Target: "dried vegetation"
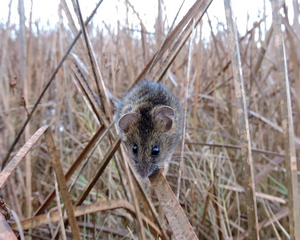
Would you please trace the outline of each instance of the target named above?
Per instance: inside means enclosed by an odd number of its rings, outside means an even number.
[[[287,17],[287,10],[292,11],[299,17],[299,4],[294,0],[294,10],[283,7],[282,22],[284,26],[283,37],[285,48],[288,83],[289,99],[283,103],[282,80],[284,68],[278,67],[278,42],[272,26],[269,30],[264,28],[265,19],[254,23],[244,36],[238,38],[248,121],[252,153],[249,160],[255,174],[251,176],[250,167],[243,170],[240,135],[245,129],[238,128],[240,115],[234,82],[229,34],[220,27],[211,32],[211,37],[203,38],[203,20],[199,21],[211,1],[199,1],[166,38],[169,28],[163,18],[164,9],[159,1],[159,13],[156,17],[155,33],[150,33],[130,2],[126,1],[129,13],[135,15],[140,24],[119,24],[117,29],[112,29],[108,26],[102,30],[89,23],[68,55],[65,55],[78,31],[69,9],[63,0],[59,9],[60,20],[55,29],[42,29],[37,22],[27,19],[27,26],[21,19],[20,27],[7,22],[0,24],[0,160],[11,159],[37,130],[44,125],[50,126],[43,137],[34,139],[35,143],[27,156],[13,172],[1,189],[1,196],[18,216],[23,228],[23,233],[35,239],[50,239],[56,235],[68,238],[85,239],[158,239],[159,234],[163,239],[169,239],[172,232],[150,182],[144,182],[139,179],[124,160],[126,156],[116,134],[112,121],[116,103],[134,83],[145,77],[161,81],[172,89],[186,108],[185,144],[178,147],[166,171],[166,178],[174,193],[179,189],[179,202],[199,239],[236,239],[255,238],[249,232],[249,218],[257,219],[260,239],[298,238],[297,231],[289,219],[299,219],[300,213],[294,210],[297,200],[299,205],[299,174],[289,160],[300,154],[300,59],[299,44],[300,26],[297,18],[292,24]],[[61,203],[54,197],[55,177],[60,171],[53,154],[47,150],[55,143],[64,174],[68,171],[67,184],[70,190],[69,203],[74,203],[79,229],[69,228],[75,223],[59,221],[58,207]],[[293,117],[294,135],[287,135],[283,119],[290,121]],[[246,196],[256,200],[257,211],[250,217],[248,202]],[[245,182],[255,182],[254,192],[245,193]],[[32,116],[20,138],[16,138],[28,116]],[[62,24],[62,11],[66,12],[68,27]],[[287,204],[292,190],[295,197],[294,204]],[[288,138],[296,146],[292,147],[284,141]],[[51,217],[52,224],[46,214],[53,210]],[[280,111],[290,105],[291,111]],[[9,150],[15,140],[15,145],[10,155]],[[52,132],[54,143],[49,140]],[[11,228],[18,229],[13,222]],[[78,13],[78,5],[73,1]],[[289,153],[285,158],[285,148]],[[297,157],[298,170],[300,165]]]

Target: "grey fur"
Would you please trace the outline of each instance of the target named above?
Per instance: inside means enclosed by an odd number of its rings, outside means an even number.
[[[118,107],[116,115],[116,120],[120,129],[120,138],[124,143],[131,159],[137,171],[142,178],[148,177],[154,174],[161,167],[162,163],[169,160],[181,138],[182,126],[182,114],[180,104],[177,98],[168,87],[164,85],[145,80],[135,86],[126,94]],[[173,109],[172,114],[165,113],[168,115],[161,117],[156,115],[161,114],[161,111],[155,111],[160,108],[163,109]],[[153,155],[153,148],[157,146],[159,147],[159,153],[157,156]],[[136,144],[138,148],[137,153],[133,153],[133,146]],[[172,124],[171,128],[165,128],[170,123]],[[124,121],[127,128],[124,128]],[[168,122],[165,124],[164,120]],[[121,128],[123,127],[124,131]]]

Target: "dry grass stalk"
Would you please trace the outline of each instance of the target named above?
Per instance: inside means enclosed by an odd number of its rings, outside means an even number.
[[[99,138],[101,138],[101,141],[104,136],[105,136],[104,128],[103,124],[95,134],[80,154],[66,173],[65,176],[66,180],[69,180],[70,178],[77,169],[79,166],[85,159],[89,155],[95,150],[97,145],[100,143]],[[52,191],[48,196],[41,206],[38,209],[35,213],[34,216],[38,215],[45,211],[46,209],[54,198],[55,196],[55,192],[53,189]]]
[[[105,109],[110,119],[112,119],[112,115],[111,108],[109,104],[109,99],[105,90],[106,89],[102,75],[100,71],[99,66],[96,60],[94,51],[84,23],[82,17],[80,8],[78,0],[76,0],[76,4],[74,3],[72,4],[77,6],[77,13],[85,41],[87,50],[88,50],[88,54],[92,68],[92,69],[96,84],[99,98],[100,98],[100,102],[101,106],[105,106]],[[98,85],[100,81],[101,85]]]
[[[147,238],[156,239],[158,235],[167,240],[172,234],[166,220],[159,213],[159,203],[149,184],[138,179],[129,165],[130,171],[125,171],[123,152],[118,148],[112,158],[112,147],[116,144],[115,131],[106,129],[112,122],[111,116],[105,111],[100,112],[99,108],[107,108],[96,101],[93,92],[98,92],[83,36],[70,51],[70,45],[78,32],[64,3],[59,9],[59,26],[54,29],[43,29],[40,23],[29,20],[26,30],[28,91],[31,97],[21,107],[19,98],[22,87],[18,82],[20,69],[20,43],[10,36],[19,29],[8,21],[0,26],[1,45],[0,50],[1,65],[0,84],[0,161],[7,154],[16,134],[22,127],[25,112],[34,110],[30,120],[31,130],[35,131],[47,123],[51,126],[59,154],[72,199],[83,202],[84,206],[75,207],[75,213],[80,231],[86,238],[99,239],[139,238],[135,211],[140,215]],[[195,31],[194,52],[191,56],[189,94],[187,99],[185,149],[179,197],[179,202],[195,232],[202,239],[244,239],[248,234],[247,213],[243,186],[244,180],[239,147],[240,143],[237,127],[235,96],[231,66],[230,53],[222,23],[218,23],[211,38],[207,38],[205,31],[209,26],[203,19]],[[278,77],[275,73],[275,53],[272,49],[274,34],[267,34],[265,41],[262,33],[273,30],[265,28],[265,18],[261,16],[239,40],[246,93],[252,149],[254,158],[255,182],[258,190],[256,194],[260,234],[263,239],[284,238],[289,235],[289,217],[287,209],[288,195],[284,179],[286,170],[284,158],[285,151],[283,138],[277,137],[285,131],[280,125],[281,117],[278,110],[281,97],[277,87]],[[104,31],[93,24],[87,27],[87,36],[108,93],[109,103],[111,107],[133,82],[147,75],[150,79],[167,54],[173,54],[172,50],[183,30],[200,7],[203,1],[198,1],[173,30],[167,30],[166,19],[157,16],[156,22],[163,25],[164,32],[151,33],[134,29],[146,20],[139,12],[140,21],[137,26],[128,19],[121,20],[115,29],[106,23]],[[37,215],[46,212],[55,207],[53,171],[44,141],[39,141],[30,153],[32,164],[32,206]],[[167,71],[163,81],[183,100],[183,96],[189,55],[189,46],[185,42],[173,60],[167,59],[161,71]],[[26,214],[25,197],[26,193],[26,172],[17,166],[1,189],[1,194],[22,220]],[[289,41],[299,42],[297,23],[291,28],[285,20],[286,31],[282,33],[288,40],[286,47],[288,72],[290,80],[292,112],[296,123],[299,113],[297,106],[297,83],[294,76],[295,57],[290,54],[294,51],[299,59],[299,49],[294,50]],[[45,236],[49,238],[55,235],[53,225],[45,227],[47,214],[33,217],[44,225],[28,225],[24,233],[36,237]],[[166,179],[174,191],[177,187],[179,155],[179,147],[170,163]],[[55,80],[44,91],[41,99],[40,94],[54,70]],[[26,143],[21,135],[14,148],[19,149]],[[299,148],[299,134],[296,130],[295,149]],[[102,166],[99,179],[91,178]],[[162,44],[160,34],[170,33]],[[51,221],[56,222],[60,215],[56,212]],[[127,3],[128,14],[135,15]],[[128,181],[130,176],[133,185],[129,188]],[[67,19],[70,29],[62,23]],[[66,227],[67,238],[72,235]],[[216,26],[211,16],[212,29]],[[164,17],[166,12],[161,8],[160,12]],[[65,51],[72,54],[64,56]],[[62,67],[55,70],[59,63]],[[133,6],[137,13],[139,9]]]
[[[82,204],[94,186],[101,175],[104,171],[109,162],[119,147],[120,145],[120,141],[118,138],[113,145],[111,147],[104,157],[101,163],[98,167],[97,171],[93,174],[93,176],[83,190],[81,195],[77,200],[75,204],[75,206],[78,206]]]
[[[247,211],[249,234],[249,239],[259,239],[256,199],[255,193],[254,174],[253,162],[251,148],[251,142],[249,130],[249,126],[247,113],[245,93],[244,82],[243,78],[241,65],[240,54],[235,23],[233,19],[233,15],[230,0],[226,0],[224,3],[226,14],[226,18],[229,34],[230,43],[231,49],[231,55],[234,79],[235,91],[236,95],[238,118],[239,130],[241,142],[241,149],[243,164],[243,171],[245,179],[245,183],[244,184],[246,197],[247,207]]]
[[[168,54],[163,64],[164,66],[160,68],[159,73],[161,74],[156,73],[156,74],[152,79],[155,81],[160,81],[162,77],[172,62],[172,57],[174,58],[179,52],[184,43],[186,42],[192,31],[191,20],[194,16],[196,19],[196,23],[198,23],[212,1],[204,0],[197,0],[195,3],[186,14],[179,23],[172,31],[165,40],[159,50],[155,53],[147,64],[129,88],[129,89],[145,77],[145,74],[148,70],[148,74],[151,70],[160,59],[162,59],[163,55],[168,49],[172,45],[173,41],[181,35],[181,31],[190,20],[190,24],[186,27],[184,31],[185,35],[184,36],[184,41],[182,36],[177,40],[175,45],[171,50],[172,54]],[[199,11],[197,16],[194,15],[198,13],[196,12]]]
[[[74,205],[75,206],[80,206],[84,201],[104,171],[108,164],[111,159],[119,147],[120,145],[120,141],[118,138],[113,145],[111,147],[104,157],[96,172],[93,172],[93,176],[86,185],[81,194],[78,198]],[[90,155],[87,157],[80,170],[79,169],[79,173],[69,188],[70,193],[75,183],[82,172],[82,171],[88,162],[88,161],[93,153],[98,144],[96,144],[95,148],[91,151]],[[104,135],[109,131],[113,124],[113,122],[106,130],[102,136],[106,136]],[[97,143],[99,143],[104,138],[100,138]],[[66,225],[69,223],[67,219],[64,224]],[[56,237],[58,237],[58,232],[57,230]]]
[[[173,61],[174,61],[175,57],[177,56],[191,34],[194,28],[199,22],[202,18],[205,12],[206,12],[212,1],[212,0],[201,0],[196,1],[199,2],[199,6],[194,14],[190,13],[188,17],[189,17],[190,21],[189,22],[183,31],[179,36],[178,39],[163,62],[161,66],[153,78],[155,82],[156,81],[160,82]],[[194,18],[194,21],[191,20]],[[176,29],[175,27],[174,32]]]
[[[198,239],[189,222],[185,215],[169,185],[161,172],[157,172],[159,173],[153,177],[150,177],[149,179],[157,195],[171,226],[175,239],[179,239],[198,240]]]
[[[177,187],[177,191],[176,195],[178,201],[179,199],[181,181],[181,177],[183,166],[184,147],[185,143],[186,127],[186,121],[187,107],[188,95],[190,84],[191,72],[190,74],[192,62],[191,64],[191,62],[193,51],[193,44],[195,33],[195,19],[191,19],[191,21],[193,21],[192,27],[193,29],[192,34],[190,40],[189,48],[188,61],[187,75],[185,83],[185,99],[183,107],[183,126],[182,133],[181,146],[181,150],[179,168],[178,178]]]
[[[297,162],[295,148],[295,143],[293,121],[291,106],[291,102],[289,80],[287,73],[286,57],[285,52],[285,47],[283,38],[281,30],[281,18],[279,12],[279,2],[275,1],[271,1],[272,3],[272,13],[274,29],[274,33],[275,47],[277,55],[276,62],[276,68],[277,68],[280,81],[281,97],[280,106],[281,104],[282,118],[282,122],[283,134],[285,141],[285,150],[287,166],[286,169],[286,177],[288,193],[288,202],[290,217],[289,221],[289,225],[290,235],[291,239],[300,239],[300,228],[297,226],[300,221],[300,217],[299,186],[297,174]]]
[[[1,188],[8,178],[20,163],[24,158],[30,150],[39,139],[42,135],[48,128],[48,126],[43,126],[45,127],[42,127],[33,135],[31,137],[26,143],[18,152],[5,168],[1,173],[0,176],[0,188]]]
[[[102,201],[83,206],[74,207],[74,212],[76,217],[91,213],[111,210],[120,209],[124,209],[128,212],[135,217],[136,214],[133,206],[127,201],[123,199],[118,199],[120,200]],[[26,230],[32,228],[36,228],[43,225],[48,223],[49,219],[52,224],[56,222],[61,218],[59,211],[52,211],[47,218],[47,214],[42,214],[35,217],[31,218],[21,221],[22,230]],[[150,230],[156,233],[160,233],[160,231],[152,221],[148,219],[142,214],[142,219],[145,226],[149,226]],[[11,228],[16,230],[18,225],[15,223],[9,225]],[[64,220],[66,220],[68,216],[64,215]]]
[[[0,238],[3,239],[12,240],[16,240],[18,239],[12,230],[7,223],[3,215],[0,212]]]
[[[171,45],[172,43],[177,37],[180,33],[184,27],[191,19],[191,18],[195,13],[195,12],[199,7],[201,3],[201,1],[196,1],[179,23],[177,25],[173,31],[173,29],[175,22],[177,19],[179,13],[184,3],[184,1],[182,1],[182,3],[173,21],[167,36],[164,40],[159,48],[158,52],[154,55],[154,57],[153,62],[151,58],[151,64],[148,70],[148,75],[159,59],[161,60],[164,53]]]
[[[126,152],[123,146],[122,147],[122,152],[124,152],[125,153],[123,156],[125,156],[123,164],[124,162],[125,173],[127,177],[129,188],[136,213],[137,220],[139,228],[139,234],[142,240],[145,240],[146,238],[145,230],[144,230],[142,222],[141,212],[139,206],[138,200],[136,195],[134,191],[134,187],[131,175],[130,174],[129,167],[128,165],[129,159],[126,159],[127,156],[125,154],[126,154],[125,151]]]
[[[57,228],[57,233],[59,229],[63,240],[67,240],[66,237],[66,232],[63,220],[64,213],[65,214],[61,205],[59,190],[58,185],[56,180],[55,181],[55,185],[56,199],[58,210],[59,216],[61,216],[59,220],[59,224]],[[55,173],[54,174],[54,178],[56,179]],[[53,237],[53,234],[52,235]]]
[[[2,170],[8,161],[10,156],[10,155],[14,148],[20,138],[20,137],[28,123],[41,100],[47,90],[54,79],[55,76],[62,65],[63,63],[66,59],[68,55],[71,51],[76,42],[79,38],[82,32],[83,31],[79,31],[72,43],[64,54],[62,59],[60,61],[55,69],[51,75],[48,81],[43,90],[39,96],[33,107],[26,120],[22,126],[10,147],[2,163]],[[90,21],[96,12],[102,1],[100,1],[96,6],[94,10],[85,22],[86,26]]]
[[[58,152],[55,146],[54,140],[50,129],[48,128],[45,132],[45,140],[48,148],[49,154],[55,173],[56,178],[64,204],[64,208],[66,209],[66,213],[69,221],[72,233],[73,239],[77,240],[81,239],[78,225],[75,217],[73,205],[71,199],[70,193],[68,192],[68,188],[65,179],[60,160]]]
[[[91,110],[95,115],[95,117],[99,122],[99,124],[103,124],[107,128],[109,124],[108,121],[102,116],[105,116],[105,113],[98,102],[89,85],[87,81],[84,77],[82,72],[76,64],[74,63],[71,67],[74,73],[76,81],[75,84],[78,88],[79,92],[84,96],[84,99]]]
[[[29,91],[28,93],[28,87],[30,84],[30,80],[28,83],[27,74],[27,66],[26,68],[27,63],[26,48],[27,44],[25,36],[25,17],[24,2],[23,0],[19,0],[19,2],[18,7],[19,5],[20,33],[19,39],[20,47],[20,79],[23,86],[23,90],[20,97],[21,97],[25,111],[25,116],[29,114],[27,110],[26,105],[29,101],[28,100]],[[32,213],[32,206],[31,201],[32,189],[31,178],[32,174],[31,167],[31,160],[30,155],[26,155],[25,159],[25,163],[26,189],[27,189],[26,194],[26,202],[27,208],[26,217],[30,217]],[[30,125],[29,123],[25,129],[25,134],[24,132],[25,138],[26,140],[30,138]]]
[[[146,203],[157,223],[162,235],[161,237],[165,240],[168,239],[167,235],[164,230],[162,222],[159,218],[159,216],[152,202],[148,197],[146,192],[141,184],[140,180],[139,182],[139,178],[137,175],[135,171],[131,165],[129,165],[131,172],[132,176],[133,175],[136,185],[137,184],[139,191],[143,194],[141,194],[146,202]]]

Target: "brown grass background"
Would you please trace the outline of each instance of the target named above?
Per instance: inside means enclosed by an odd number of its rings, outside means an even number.
[[[162,82],[171,88],[183,104],[187,101],[185,140],[179,201],[196,233],[200,239],[244,239],[248,228],[245,195],[237,117],[237,111],[228,34],[220,27],[214,30],[209,37],[204,38],[202,21],[195,27],[194,36],[187,41],[164,76]],[[285,239],[289,234],[289,221],[287,205],[286,164],[284,160],[284,143],[280,105],[280,82],[275,60],[273,29],[264,29],[264,18],[252,25],[245,35],[238,35],[248,113],[256,189],[257,213],[261,239]],[[22,40],[19,26],[4,22],[0,23],[0,163],[4,159],[18,132],[52,73],[78,30],[71,22],[71,15],[66,26],[59,22],[54,29],[44,29],[30,19],[26,19],[25,34]],[[100,124],[79,87],[74,67],[75,62],[82,75],[100,103],[97,87],[83,36],[81,36],[61,67],[36,109],[24,133],[18,141],[11,155],[15,155],[35,131],[45,124],[50,126],[64,171],[65,173],[98,129]],[[155,32],[150,32],[144,27],[142,16],[138,24],[118,25],[116,30],[107,25],[105,30],[97,28],[94,23],[88,24],[87,29],[104,84],[109,91],[109,112],[107,108],[102,117],[111,123],[116,104],[142,71],[155,52],[159,49],[169,30],[165,20],[165,11],[162,7],[156,16]],[[0,192],[1,196],[18,215],[21,220],[31,217],[54,187],[53,170],[45,142],[42,137],[27,156],[27,166],[24,160],[10,177]],[[121,209],[97,212],[77,218],[82,239],[139,239],[136,219]],[[300,87],[299,70],[300,58],[299,45],[300,28],[298,19],[293,22],[283,13],[282,18],[291,101],[295,137],[296,155],[299,156],[300,136]],[[126,188],[127,180],[124,170],[120,172],[117,161],[122,161],[121,156],[118,152],[111,160],[84,203],[122,199],[133,201]],[[106,153],[112,143],[110,137],[106,136],[91,157],[70,193],[74,202],[78,197]],[[180,155],[179,145],[165,175],[172,189],[176,194]],[[142,185],[158,212],[165,231],[170,234],[170,228],[149,182],[143,180]],[[51,239],[56,224],[40,226],[24,233],[35,239]],[[152,218],[135,183],[134,185],[141,212],[151,219]],[[153,79],[169,49],[145,77]],[[289,10],[299,17],[299,4],[295,0],[294,9],[282,8],[283,12]],[[147,239],[159,239],[151,232],[145,228]],[[189,44],[194,45],[188,70]],[[188,73],[190,77],[187,99],[185,89]],[[57,14],[68,11],[62,3]],[[53,201],[47,211],[56,207],[57,203]],[[126,5],[132,14],[132,6],[127,0]],[[71,239],[70,230],[66,227],[67,237]],[[111,135],[117,136],[113,128]],[[39,30],[33,31],[33,24]],[[73,175],[68,185],[75,179]]]

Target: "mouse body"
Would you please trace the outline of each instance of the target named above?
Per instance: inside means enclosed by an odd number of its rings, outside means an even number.
[[[162,84],[144,80],[135,86],[125,95],[117,109],[116,116],[116,120],[117,124],[120,129],[120,138],[127,148],[128,153],[137,172],[142,178],[146,178],[155,174],[162,166],[164,162],[170,159],[176,147],[180,140],[182,131],[182,114],[180,104],[177,98],[169,88]]]

